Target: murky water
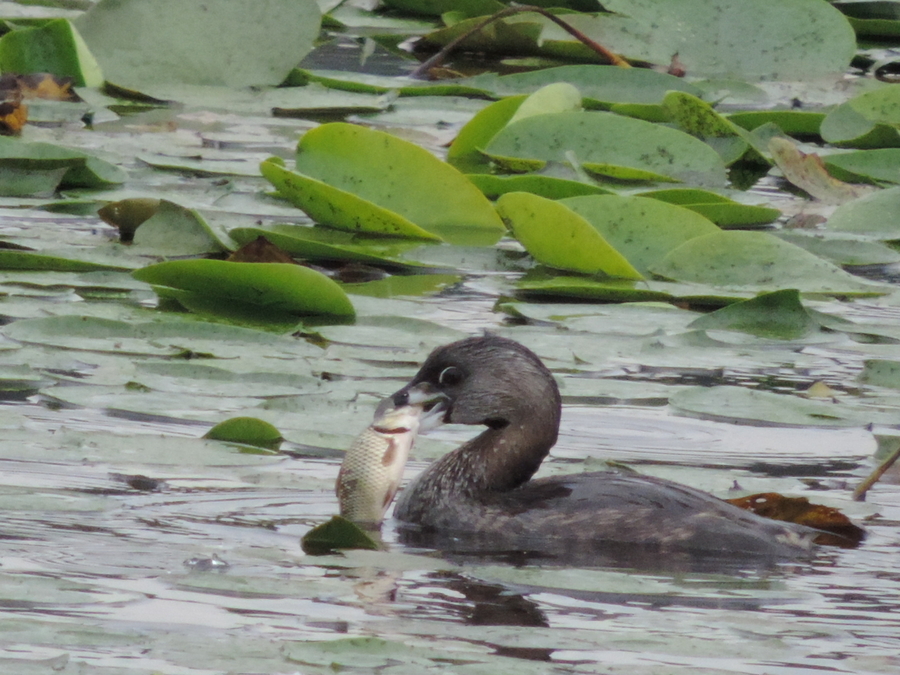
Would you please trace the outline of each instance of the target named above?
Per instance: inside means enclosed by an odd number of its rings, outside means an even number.
[[[572,566],[517,559],[446,558],[432,551],[403,549],[388,525],[389,552],[355,552],[323,558],[305,556],[298,545],[301,534],[336,511],[330,489],[340,460],[220,453],[216,462],[191,460],[189,445],[200,432],[196,426],[110,417],[97,410],[50,409],[34,403],[9,403],[0,409],[23,414],[30,420],[29,437],[0,460],[0,501],[4,514],[0,546],[0,666],[9,673],[219,673],[331,672],[332,662],[351,672],[394,672],[751,673],[890,673],[900,666],[899,489],[881,484],[863,506],[846,502],[846,484],[866,472],[874,443],[865,430],[809,430],[743,427],[670,416],[661,408],[575,405],[565,409],[562,438],[546,471],[573,471],[606,457],[641,465],[641,470],[724,493],[735,480],[745,489],[795,489],[804,476],[814,476],[819,500],[840,505],[858,519],[879,513],[866,544],[856,550],[822,550],[814,559],[762,568],[732,563],[702,570],[676,562],[662,571],[605,565]],[[129,452],[129,443],[151,438],[165,450],[146,459]],[[138,474],[161,482],[146,493],[125,482]],[[333,651],[319,641],[371,637],[370,641],[339,642]],[[470,431],[450,429],[442,437],[452,443]],[[424,465],[413,461],[410,474]]]

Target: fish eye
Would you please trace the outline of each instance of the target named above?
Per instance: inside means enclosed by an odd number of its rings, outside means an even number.
[[[463,379],[463,373],[458,367],[450,366],[443,369],[438,376],[438,383],[441,385],[450,387],[455,386],[461,383]]]

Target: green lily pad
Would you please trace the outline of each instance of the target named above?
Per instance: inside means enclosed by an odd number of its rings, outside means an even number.
[[[277,450],[284,439],[277,428],[265,421],[251,417],[235,417],[224,421],[214,426],[203,436],[207,439],[254,446],[271,450]]]
[[[617,178],[641,180],[689,180],[696,183],[724,183],[724,165],[716,152],[702,141],[680,131],[646,122],[603,112],[566,112],[528,118],[507,126],[496,135],[485,150],[486,154],[502,165],[514,165],[517,160],[530,170],[542,168],[548,161],[567,162],[571,154],[590,172]]]
[[[880,148],[900,146],[900,131],[893,126],[885,124],[876,124],[854,110],[850,105],[845,103],[834,108],[823,121],[820,129],[823,140],[838,147],[864,148]]]
[[[610,190],[588,183],[550,176],[532,174],[524,175],[506,175],[468,174],[468,178],[489,198],[493,199],[510,192],[529,192],[550,199],[562,199],[568,197],[591,195],[603,195],[614,194]]]
[[[143,84],[176,82],[199,85],[224,85],[234,87],[279,84],[310,49],[319,32],[320,14],[316,0],[259,0],[249,5],[222,0],[211,0],[206,3],[186,3],[179,0],[100,0],[74,22],[103,69],[106,79],[119,85],[140,89]]]
[[[865,384],[896,389],[900,389],[900,362],[886,359],[869,359],[864,362],[864,367],[858,378],[859,381]]]
[[[603,44],[617,53],[667,66],[675,53],[689,74],[696,76],[778,80],[809,79],[843,72],[855,54],[856,36],[843,15],[825,2],[781,2],[774,0],[684,0],[674,4],[665,0],[610,0],[602,3],[606,10],[621,15],[605,22],[607,38]],[[588,35],[597,36],[591,25],[605,26],[601,18],[584,22]]]
[[[782,213],[777,209],[763,206],[742,204],[713,192],[691,188],[675,188],[643,192],[638,196],[656,199],[685,207],[700,214],[722,228],[735,227],[744,227],[767,224],[775,221]]]
[[[297,265],[278,263],[240,263],[212,260],[184,260],[166,262],[136,270],[133,274],[135,278],[153,285],[184,292],[194,295],[254,307],[280,315],[321,315],[348,317],[354,314],[352,304],[338,284],[317,271]]]
[[[269,227],[236,228],[229,231],[229,235],[242,246],[251,242],[261,236],[291,255],[307,260],[318,261],[353,261],[389,267],[414,268],[424,266],[416,262],[402,259],[397,256],[419,243],[401,242],[379,238],[362,239],[340,231],[290,225],[274,225]]]
[[[462,128],[448,149],[447,161],[461,171],[472,174],[485,173],[490,170],[490,164],[481,151],[501,129],[507,125],[527,97],[521,95],[504,98],[489,105],[474,115]]]
[[[41,142],[30,143],[14,138],[0,136],[0,170],[5,181],[12,180],[21,180],[36,172],[40,176],[45,176],[47,171],[56,178],[56,183],[62,187],[75,187],[98,188],[122,183],[126,178],[126,173],[116,166],[82,151]],[[20,196],[35,193],[21,190],[21,186],[11,190],[9,186],[0,186],[0,195],[9,196],[13,195]]]
[[[340,516],[333,516],[330,520],[310,530],[301,540],[301,545],[304,552],[310,555],[326,555],[342,549],[356,549],[377,550],[382,548],[371,535],[354,523]]]
[[[377,205],[350,192],[338,189],[327,183],[286,169],[276,157],[261,163],[260,169],[264,177],[276,187],[281,195],[303,210],[312,218],[323,225],[350,232],[368,233],[375,235],[407,237],[429,240],[440,240],[439,236],[425,230],[406,218],[390,210]]]
[[[159,200],[155,212],[138,226],[133,237],[134,250],[139,253],[163,256],[184,256],[208,253],[215,253],[235,248],[232,243],[224,240],[206,221],[197,211],[185,208],[167,200]]]
[[[647,275],[651,267],[671,250],[694,237],[719,232],[715,224],[696,212],[680,206],[644,197],[623,197],[610,195],[577,197],[565,199],[560,202],[589,222],[605,240],[627,259],[642,275]],[[554,222],[553,233],[558,234],[556,221],[547,221]]]
[[[688,93],[675,91],[667,93],[663,100],[663,106],[674,123],[685,132],[705,142],[717,151],[726,165],[730,165],[744,156],[750,146],[740,135],[740,129],[726,118],[715,111],[712,106],[699,98]]]
[[[71,272],[85,272],[130,269],[130,266],[124,265],[109,264],[87,260],[82,260],[75,257],[64,257],[60,255],[52,255],[45,253],[4,249],[0,249],[0,269],[7,270],[25,270]]]
[[[680,413],[719,421],[736,422],[752,421],[781,426],[842,427],[863,426],[868,423],[859,417],[859,412],[838,403],[810,400],[787,395],[730,386],[694,387],[676,392],[669,398],[671,407]]]
[[[548,84],[559,82],[569,83],[577,88],[582,96],[586,107],[607,107],[617,104],[660,104],[668,91],[683,91],[700,96],[700,90],[682,78],[644,68],[625,68],[610,66],[581,64],[538,69],[528,72],[504,75],[489,82],[485,79],[486,87],[491,89],[495,96],[510,96],[520,94],[529,94]],[[474,83],[481,82],[484,76],[477,76],[467,81]]]
[[[104,79],[99,65],[82,38],[71,22],[66,19],[57,19],[49,21],[38,27],[24,28],[10,32],[0,38],[0,71],[20,74],[41,73],[51,73],[59,77],[71,77],[77,87],[100,87]]]
[[[465,176],[424,149],[389,134],[343,123],[324,124],[306,133],[298,144],[296,173],[289,172],[271,160],[262,164],[263,174],[297,205],[318,222],[344,230],[435,239],[444,238],[452,241],[465,238],[468,232],[494,233],[498,240],[505,228],[488,200]]]
[[[749,131],[751,131],[766,124],[775,123],[786,135],[806,137],[819,135],[821,125],[827,113],[801,111],[797,110],[757,110],[730,113],[725,119]]]
[[[749,333],[761,337],[788,340],[799,339],[819,329],[820,325],[801,303],[799,292],[793,288],[760,295],[754,298],[729,305],[714,312],[700,317],[690,324],[690,328],[705,330],[729,330]]]
[[[894,187],[885,190],[881,190],[839,206],[825,224],[826,228],[833,231],[867,234],[882,240],[891,241],[900,239],[900,230],[897,225],[897,214],[900,207],[900,187]]]
[[[687,282],[709,284],[720,287],[752,288],[761,291],[772,291],[795,287],[802,292],[856,295],[884,294],[887,288],[860,279],[796,246],[765,232],[725,231],[693,238],[671,251],[661,261],[651,266],[651,271],[666,278]]]
[[[642,275],[614,247],[609,244],[601,233],[586,220],[562,204],[530,193],[519,192],[505,194],[497,201],[497,209],[516,237],[536,260],[555,268],[591,274],[601,272],[609,276],[630,279],[643,279]],[[585,197],[579,199],[602,199],[605,197]]]
[[[827,155],[823,159],[830,173],[839,179],[849,182],[879,182],[900,183],[900,148],[882,148],[869,150]]]
[[[900,262],[900,252],[881,242],[872,240],[870,236],[846,233],[798,230],[784,230],[773,233],[778,237],[802,248],[818,256],[841,266],[885,265]]]

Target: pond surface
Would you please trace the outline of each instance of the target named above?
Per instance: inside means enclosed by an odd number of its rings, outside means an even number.
[[[784,675],[798,673],[896,673],[900,667],[900,473],[892,472],[858,504],[849,492],[875,465],[876,435],[866,425],[794,426],[708,415],[686,416],[669,399],[691,386],[731,385],[793,396],[816,382],[827,382],[838,401],[860,400],[881,415],[875,432],[894,434],[900,406],[888,390],[862,395],[857,377],[869,357],[898,358],[897,341],[823,332],[801,341],[757,340],[714,331],[702,338],[688,326],[696,314],[666,305],[521,305],[514,319],[496,309],[497,299],[510,297],[524,254],[509,240],[496,249],[453,248],[431,254],[459,275],[425,294],[354,294],[358,325],[308,327],[315,339],[259,332],[258,337],[216,332],[187,314],[160,312],[153,292],[124,273],[2,272],[0,374],[4,385],[0,419],[0,671],[13,674],[202,675],[217,673],[619,673],[657,675],[679,672]],[[584,565],[508,556],[482,560],[402,546],[389,520],[383,534],[389,550],[311,558],[299,549],[302,535],[337,511],[332,489],[344,447],[367,425],[379,398],[399,388],[434,346],[489,328],[535,348],[560,378],[566,404],[560,440],[542,473],[601,469],[608,459],[725,496],[773,490],[837,507],[869,529],[860,549],[821,549],[812,559],[767,565],[736,561],[655,560]],[[95,150],[130,171],[124,189],[68,195],[100,201],[135,195],[170,198],[225,226],[274,221],[308,223],[297,210],[261,195],[267,184],[255,176],[212,177],[155,169],[136,159],[193,155],[255,163],[271,154],[291,155],[297,136],[315,123],[210,106],[146,111],[96,122],[91,132],[72,119],[28,127],[25,136]],[[41,249],[115,247],[115,231],[94,216],[39,210],[51,200],[5,200],[0,205],[0,234],[7,243]],[[453,97],[402,99],[384,113],[348,117],[414,140],[437,152],[485,102]],[[279,454],[254,454],[200,438],[212,424],[243,413],[269,420],[290,440]],[[116,338],[36,322],[71,317],[153,324],[164,314],[184,335]],[[900,314],[889,300],[820,303],[823,311],[887,329],[900,325]],[[448,428],[420,440],[406,477],[471,434],[473,430]],[[804,202],[780,192],[777,206],[787,213],[803,211]],[[869,272],[889,281],[897,271],[881,268]],[[183,359],[183,348],[215,358]]]

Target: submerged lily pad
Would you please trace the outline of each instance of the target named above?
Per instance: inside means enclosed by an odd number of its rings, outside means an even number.
[[[315,270],[285,263],[240,263],[212,260],[185,260],[166,262],[146,267],[134,272],[135,278],[155,286],[225,303],[235,303],[282,315],[325,315],[343,317],[353,316],[354,311],[351,303],[338,284]]]
[[[126,175],[120,168],[83,151],[42,142],[31,143],[8,137],[0,136],[0,175],[5,183],[22,180],[35,172],[39,174],[51,172],[50,177],[56,180],[48,185],[45,181],[37,190],[23,190],[21,184],[15,185],[15,189],[0,185],[0,195],[8,196],[13,195],[21,196],[54,189],[59,185],[63,187],[80,187],[93,188],[110,186],[124,182]]]
[[[763,225],[775,221],[782,213],[777,209],[763,206],[743,204],[713,192],[694,188],[674,188],[639,193],[641,197],[651,198],[682,206],[700,214],[722,228],[735,227],[747,227],[753,225]]]
[[[900,207],[900,187],[885,189],[844,204],[837,208],[826,223],[826,229],[835,231],[867,234],[882,240],[891,241],[900,239],[900,230],[897,223],[897,214]]]
[[[563,204],[528,193],[519,192],[505,194],[497,201],[497,210],[509,225],[513,233],[537,261],[553,267],[590,274],[601,272],[609,276],[630,279],[643,279],[642,275],[604,237],[595,227]]]

